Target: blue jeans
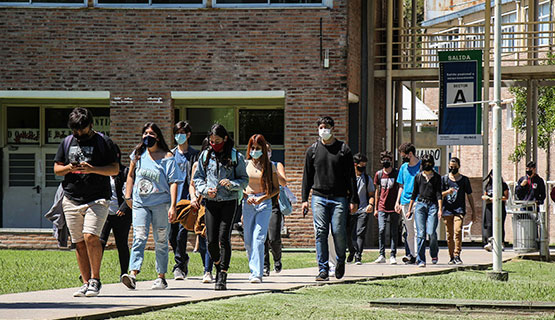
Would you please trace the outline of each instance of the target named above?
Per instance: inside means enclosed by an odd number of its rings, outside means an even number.
[[[243,215],[244,241],[246,252],[249,262],[249,268],[251,273],[251,277],[256,277],[261,278],[263,274],[264,260],[264,250],[267,233],[272,210],[272,203],[270,198],[257,205],[249,205],[246,200],[243,200]],[[255,195],[249,195],[250,198]]]
[[[346,256],[347,236],[347,217],[349,209],[348,202],[346,197],[331,197],[327,198],[315,195],[312,195],[312,208],[316,241],[316,248],[319,272],[329,272],[329,263],[328,237],[330,225],[332,233],[338,264],[345,263]]]
[[[144,257],[144,250],[147,242],[150,224],[152,223],[153,235],[155,246],[156,272],[160,274],[166,274],[168,266],[168,257],[169,247],[168,243],[169,229],[168,215],[169,203],[162,203],[164,204],[146,207],[133,207],[133,244],[131,249],[130,264],[130,270],[136,270],[140,271]]]
[[[203,264],[204,268],[204,272],[212,272],[213,264],[213,262],[207,249],[207,240],[206,238],[199,235],[196,236],[199,238],[199,246],[198,251],[201,257]]]
[[[430,244],[430,254],[432,258],[437,258],[439,249],[437,239],[437,234],[436,230],[438,225],[438,205],[434,203],[430,203],[417,201],[414,212],[417,237],[417,263],[426,262],[425,252],[426,244],[426,234],[429,238]]]

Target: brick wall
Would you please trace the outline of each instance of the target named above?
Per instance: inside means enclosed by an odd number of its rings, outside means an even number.
[[[347,139],[347,111],[348,69],[347,65],[348,33],[347,1],[335,1],[333,9],[254,9],[152,10],[88,8],[82,9],[0,8],[0,32],[3,36],[0,69],[0,90],[110,90],[111,132],[113,139],[121,146],[124,156],[138,142],[140,129],[146,121],[155,121],[160,125],[168,141],[173,123],[173,109],[170,91],[281,90],[286,91],[285,108],[285,158],[292,189],[300,199],[300,187],[305,149],[318,137],[315,122],[322,114],[335,117],[337,138]],[[313,246],[312,217],[300,218],[297,204],[294,216],[287,219],[292,241],[297,246]],[[320,17],[323,22],[323,47],[330,49],[330,69],[323,69],[320,62]]]

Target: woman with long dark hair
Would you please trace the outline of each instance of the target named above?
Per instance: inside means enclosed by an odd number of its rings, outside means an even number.
[[[155,123],[149,122],[142,127],[142,140],[131,155],[131,160],[127,182],[125,199],[132,208],[133,212],[133,242],[130,260],[130,273],[122,276],[121,280],[129,289],[136,289],[136,277],[141,268],[150,225],[152,222],[153,234],[155,245],[156,269],[158,276],[151,289],[164,289],[168,287],[165,278],[168,265],[168,250],[169,223],[174,221],[176,217],[176,207],[178,183],[184,181],[181,172],[178,168],[159,127]]]
[[[484,214],[482,218],[482,239],[485,251],[492,251],[492,246],[490,239],[493,235],[493,205],[492,201],[493,197],[493,172],[491,169],[489,173],[484,180],[485,183],[484,188],[484,193],[482,198],[486,203]],[[506,207],[506,202],[509,197],[509,187],[502,178],[502,183],[502,219],[502,246],[504,246],[505,232],[504,226],[507,214]]]
[[[198,193],[206,199],[206,212],[205,217],[207,232],[208,250],[216,268],[216,279],[215,290],[226,290],[227,273],[231,257],[231,229],[238,202],[242,195],[242,190],[248,185],[248,178],[245,167],[244,157],[233,148],[234,142],[223,125],[219,124],[213,124],[208,136],[210,143],[210,147],[199,155],[198,167],[194,175],[194,183]]]
[[[279,185],[277,171],[275,167],[268,158],[268,152],[267,143],[262,134],[255,134],[249,140],[247,150],[247,157],[248,163],[246,167],[247,174],[249,178],[249,182],[246,188],[246,199],[243,200],[243,212],[244,242],[249,263],[249,267],[251,274],[249,279],[251,283],[258,283],[262,282],[264,263],[264,246],[266,239],[269,223],[272,212],[272,198],[279,193]]]

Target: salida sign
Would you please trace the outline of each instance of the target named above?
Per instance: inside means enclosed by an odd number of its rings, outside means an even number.
[[[481,106],[479,103],[473,104],[470,102],[481,101],[482,81],[482,52],[479,50],[469,50],[465,51],[449,51],[439,52],[440,70],[440,91],[439,120],[437,145],[479,145],[482,143],[481,131],[482,122],[481,115]]]

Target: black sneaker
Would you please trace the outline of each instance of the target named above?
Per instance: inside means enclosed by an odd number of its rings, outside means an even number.
[[[136,280],[135,276],[127,274],[123,274],[120,278],[121,283],[122,283],[127,287],[130,289],[135,289],[136,287]]]
[[[275,261],[274,264],[274,269],[276,273],[280,273],[282,269],[282,265],[281,261]]]
[[[338,263],[335,270],[335,275],[336,279],[340,279],[344,276],[345,272],[345,263]]]
[[[265,266],[263,270],[263,276],[265,277],[269,277],[270,275],[270,271],[269,267]]]
[[[347,258],[347,263],[352,263],[355,257],[355,256],[354,252],[350,252]]]
[[[98,296],[99,293],[102,286],[100,280],[98,279],[90,279],[88,282],[88,286],[87,290],[85,294],[86,297],[94,297]]]
[[[454,263],[458,265],[463,264],[463,262],[460,257],[461,256],[455,256],[454,259]]]
[[[449,262],[448,261],[448,265],[454,265],[455,263],[455,258],[451,258]]]
[[[329,280],[329,276],[327,271],[321,271],[315,279],[317,281],[327,281]]]
[[[355,257],[355,263],[356,265],[360,265],[362,264],[361,259],[361,257]]]
[[[411,255],[410,259],[409,259],[404,263],[407,265],[416,264],[416,257],[412,257]],[[404,258],[403,260],[405,260]]]
[[[227,272],[218,272],[217,274],[215,288],[216,291],[220,291],[227,290],[226,284],[227,276]]]

